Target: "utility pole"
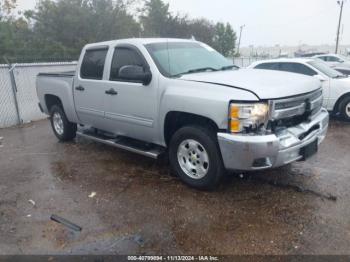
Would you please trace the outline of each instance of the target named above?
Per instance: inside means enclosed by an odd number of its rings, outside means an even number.
[[[336,45],[335,53],[337,54],[338,53],[339,41],[340,30],[342,17],[343,10],[344,0],[340,0],[342,1],[337,1],[338,5],[340,5],[340,8],[339,21],[337,30]]]
[[[246,25],[241,25],[240,28],[239,43],[238,41],[237,54],[236,52],[237,56],[239,53],[241,41],[242,33],[243,29],[245,26]]]

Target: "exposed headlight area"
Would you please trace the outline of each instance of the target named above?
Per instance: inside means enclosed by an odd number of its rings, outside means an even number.
[[[266,123],[268,119],[269,107],[267,103],[247,103],[241,104],[235,103],[231,103],[229,113],[229,129],[232,134],[239,133],[244,133],[257,132]]]

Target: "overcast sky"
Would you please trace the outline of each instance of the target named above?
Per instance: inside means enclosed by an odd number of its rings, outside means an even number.
[[[213,21],[230,22],[238,33],[240,25],[246,25],[243,32],[242,39],[242,46],[256,45],[254,46],[262,45],[271,46],[276,44],[285,45],[298,45],[302,43],[309,44],[335,44],[336,30],[340,8],[337,3],[337,0],[210,0],[167,0],[170,4],[171,11],[186,14],[193,18],[205,17]],[[342,37],[341,44],[350,44],[350,1],[348,0],[344,5]],[[35,6],[36,0],[19,0],[19,9],[29,9]]]

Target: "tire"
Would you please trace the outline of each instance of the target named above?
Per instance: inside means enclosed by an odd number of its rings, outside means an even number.
[[[203,190],[213,190],[219,183],[225,172],[225,169],[222,160],[215,132],[199,126],[186,126],[175,132],[170,141],[169,150],[169,159],[172,170],[184,183],[192,187]]]
[[[66,142],[64,141],[69,141],[75,138],[76,137],[77,125],[73,123],[69,122],[62,108],[58,105],[53,105],[50,110],[50,120],[53,131],[56,137],[61,141]]]
[[[343,98],[341,102],[340,103],[339,109],[342,119],[346,121],[350,122],[350,96],[346,96],[348,97]]]

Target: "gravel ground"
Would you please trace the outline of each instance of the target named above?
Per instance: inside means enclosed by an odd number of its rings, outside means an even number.
[[[18,128],[0,129],[0,135],[3,139],[0,149],[0,254],[214,254],[218,255],[233,254],[350,254],[350,124],[332,120],[328,135],[318,154],[306,162],[300,162],[277,169],[258,173],[229,175],[215,192],[203,192],[188,188],[170,174],[167,161],[157,161],[82,139],[69,143],[58,143],[52,132],[48,121],[44,120]],[[52,214],[59,215],[81,226],[83,231],[77,232],[50,220]]]

